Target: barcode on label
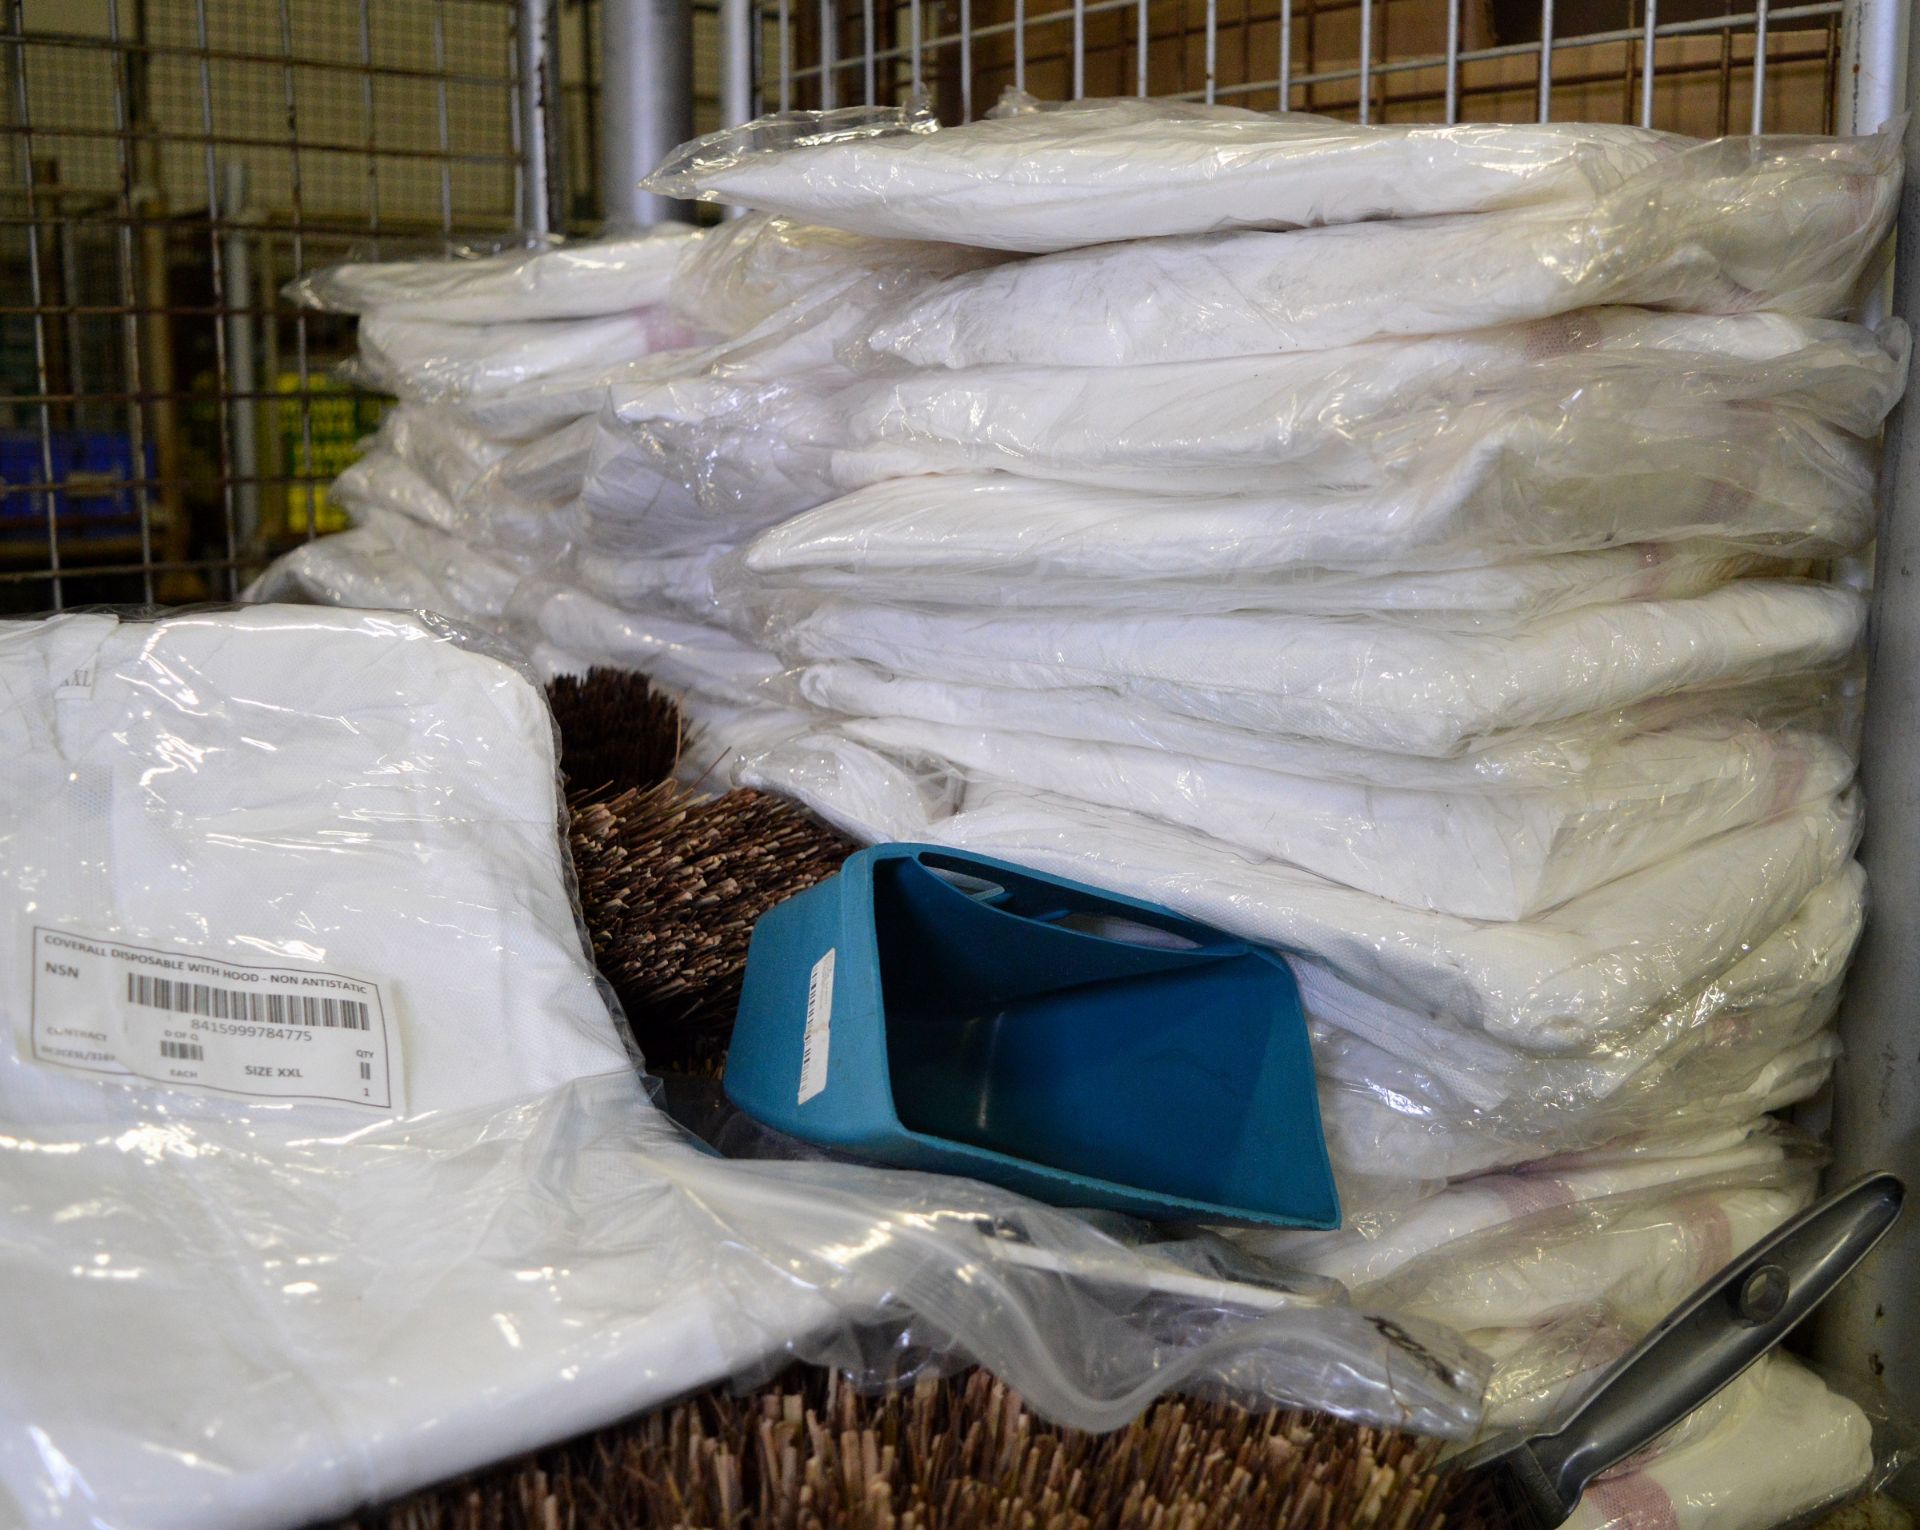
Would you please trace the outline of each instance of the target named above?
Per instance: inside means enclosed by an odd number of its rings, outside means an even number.
[[[162,1039],[158,1045],[163,1058],[185,1061],[200,1061],[204,1059],[204,1048],[199,1044]]]
[[[829,949],[813,966],[809,975],[798,1098],[798,1104],[804,1104],[825,1089],[828,1069],[836,949]]]
[[[371,1063],[362,1059],[359,1063],[359,1076],[364,1081],[370,1081],[372,1077]]]
[[[127,977],[127,1000],[133,1004],[180,1014],[281,1026],[297,1026],[368,1031],[371,1027],[369,1006],[361,1001],[304,995],[236,990],[129,973]]]

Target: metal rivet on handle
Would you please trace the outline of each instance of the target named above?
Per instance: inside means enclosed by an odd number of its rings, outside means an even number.
[[[1790,1290],[1790,1281],[1787,1273],[1780,1265],[1766,1264],[1753,1271],[1740,1286],[1736,1296],[1736,1312],[1740,1320],[1750,1325],[1765,1323],[1778,1316],[1785,1306]]]

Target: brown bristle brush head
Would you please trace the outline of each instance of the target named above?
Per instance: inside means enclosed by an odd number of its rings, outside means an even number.
[[[855,846],[792,802],[747,789],[704,797],[669,780],[686,735],[677,706],[638,675],[595,669],[580,681],[558,681],[549,691],[560,728],[572,819],[570,836],[581,901],[597,964],[614,989],[650,1068],[717,1076],[723,1067],[753,924],[770,908],[833,874]]]
[[[359,1530],[632,1530],[645,1526],[753,1527],[757,1530],[1231,1530],[1426,1530],[1471,1524],[1452,1511],[1453,1480],[1435,1466],[1435,1443],[1303,1413],[1248,1413],[1230,1405],[1167,1398],[1126,1428],[1100,1436],[1055,1427],[1032,1414],[1005,1386],[980,1370],[870,1398],[819,1370],[796,1373],[745,1397],[717,1388],[664,1410],[459,1484],[422,1494],[355,1522]]]
[[[671,777],[684,743],[681,711],[670,697],[654,689],[644,675],[597,668],[580,677],[559,676],[547,686],[547,697],[559,728],[568,799],[572,804],[633,787],[654,785]]]
[[[650,1067],[718,1076],[737,1007],[752,926],[770,908],[835,873],[854,846],[791,802],[746,789],[703,799],[670,781],[588,802],[574,812],[571,837],[581,896],[598,966],[617,994]]]

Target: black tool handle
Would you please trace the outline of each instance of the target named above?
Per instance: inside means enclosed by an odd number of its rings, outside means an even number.
[[[1608,1372],[1560,1429],[1529,1441],[1534,1456],[1570,1505],[1593,1478],[1641,1449],[1715,1395],[1783,1339],[1842,1280],[1891,1227],[1901,1208],[1905,1187],[1895,1175],[1880,1172],[1862,1178],[1797,1215],[1724,1268],[1664,1319],[1652,1333]]]

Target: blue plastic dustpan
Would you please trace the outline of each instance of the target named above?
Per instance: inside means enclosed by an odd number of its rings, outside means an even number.
[[[1056,1204],[1114,1209],[1146,1218],[1337,1227],[1340,1210],[1323,1138],[1307,1032],[1293,975],[1277,955],[1155,906],[1000,862],[930,846],[893,843],[856,853],[835,877],[769,911],[755,927],[725,1078],[726,1094],[747,1114],[791,1136],[886,1163],[984,1179]]]

